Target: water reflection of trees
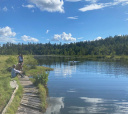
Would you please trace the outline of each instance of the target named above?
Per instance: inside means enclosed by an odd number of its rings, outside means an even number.
[[[77,69],[78,68],[81,70],[79,71],[88,72],[103,74],[109,74],[109,76],[113,76],[113,73],[116,78],[118,78],[120,76],[126,76],[127,78],[128,72],[127,67],[128,69],[128,64],[124,61],[103,61],[97,60],[93,61],[82,58],[69,57],[53,56],[36,56],[36,58],[38,61],[39,65],[45,65],[49,67],[51,67],[53,64],[55,68],[57,66],[59,65],[61,69],[62,65],[68,65],[72,66],[74,65],[78,65]],[[77,63],[73,63],[69,61],[80,61]]]
[[[62,63],[65,63],[69,61],[77,61],[80,59],[73,57],[68,57],[54,56],[35,56],[35,57],[38,61],[39,65],[45,65],[49,66],[59,64],[61,66]]]

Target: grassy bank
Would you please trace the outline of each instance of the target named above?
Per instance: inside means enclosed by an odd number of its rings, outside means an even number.
[[[38,84],[39,94],[40,94],[41,102],[42,111],[45,112],[47,107],[47,103],[46,98],[47,100],[47,94],[46,89],[42,84]]]
[[[10,86],[10,81],[12,80],[11,77],[11,72],[8,71],[8,68],[12,66],[13,64],[17,64],[18,63],[17,60],[17,55],[13,56],[12,55],[8,56],[0,55],[0,61],[1,59],[0,64],[1,64],[0,67],[0,113],[1,113],[4,107],[5,107],[9,100],[11,96],[14,89],[13,90]],[[33,56],[24,56],[24,65],[23,70],[25,73],[25,75],[31,76],[43,73],[43,72],[53,70],[53,69],[45,67],[39,66],[37,66],[38,63],[37,62],[34,58],[33,60]],[[8,109],[6,113],[9,114],[15,114],[19,105],[20,105],[21,97],[22,99],[23,89],[19,82],[17,77],[13,79],[16,80],[18,82],[19,88],[16,93],[16,96],[15,96],[13,101]],[[43,102],[42,103],[43,110],[46,109],[46,105],[44,105],[44,100],[46,103],[46,90],[44,86],[42,85],[39,86],[40,96]],[[43,95],[42,93],[43,91]]]
[[[22,97],[23,91],[23,87],[21,86],[19,81],[17,77],[14,79],[17,81],[18,85],[19,86],[17,91],[15,95],[15,97],[12,102],[8,109],[7,110],[6,114],[16,114],[17,110],[20,105],[20,102]]]
[[[0,67],[0,111],[1,113],[3,109],[6,105],[10,99],[11,96],[14,90],[14,88],[13,90],[10,86],[10,82],[12,79],[11,78],[11,73],[8,68],[11,67],[12,67],[13,64],[17,64],[17,56],[6,56],[2,55],[1,57],[0,55],[0,61],[1,59],[0,64],[1,64]],[[15,114],[19,105],[20,105],[20,101],[22,96],[23,90],[19,82],[17,77],[12,80],[14,80],[16,80],[19,86],[18,91],[17,89],[16,95],[12,103],[9,108],[8,108],[6,113],[9,114]]]
[[[7,71],[7,69],[10,65],[11,64],[6,62],[6,61],[8,58],[8,56],[0,56],[0,112],[1,112],[8,102],[12,94],[13,90],[10,86],[10,80],[11,80],[10,76],[11,76],[10,72]]]

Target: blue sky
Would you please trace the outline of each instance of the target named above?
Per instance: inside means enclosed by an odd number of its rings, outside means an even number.
[[[47,42],[56,43],[61,43],[59,42],[66,43],[84,41],[93,40],[103,38],[110,36],[120,35],[124,35],[128,34],[128,0],[0,0],[0,44],[7,43],[5,42],[20,43],[26,43],[30,42],[39,43],[49,43]]]

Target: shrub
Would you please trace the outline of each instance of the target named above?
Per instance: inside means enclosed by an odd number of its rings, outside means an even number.
[[[45,86],[46,86],[48,81],[48,77],[49,73],[47,72],[43,72],[42,74],[35,76],[34,77],[33,75],[34,81],[35,79],[34,84],[39,85],[37,84],[41,84]]]

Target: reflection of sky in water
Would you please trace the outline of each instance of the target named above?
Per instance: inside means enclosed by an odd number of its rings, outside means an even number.
[[[103,112],[111,113],[111,111],[115,111],[111,114],[122,114],[120,113],[127,114],[128,112],[128,102],[121,100],[123,101],[113,100],[107,100],[99,98],[92,98],[84,97],[80,97],[81,101],[82,100],[87,104],[86,107],[71,106],[69,107],[70,111],[67,113],[86,113],[84,114],[93,113],[105,113]]]
[[[59,76],[62,77],[62,76],[66,78],[67,77],[72,77],[72,72],[75,72],[76,70],[76,66],[62,66],[62,68],[55,68],[54,70],[55,76]],[[61,75],[60,76],[60,74],[61,74]]]
[[[87,61],[83,62],[74,62],[76,63],[67,62],[59,64],[54,64],[50,66],[55,70],[50,72],[48,84],[49,96],[48,104],[49,104],[46,114],[81,114],[79,113],[88,114],[94,113],[113,114],[128,114],[128,68],[127,66],[117,62],[100,62],[90,61]]]
[[[57,65],[51,66],[54,68],[54,72],[53,72],[55,77],[62,77],[60,78],[64,77],[62,78],[72,77],[72,73],[75,73],[76,71],[76,67],[77,61],[71,62],[69,61],[67,64],[63,65]]]
[[[47,114],[60,114],[61,107],[62,108],[64,108],[64,101],[63,103],[64,98],[62,97],[57,97],[59,98],[55,97],[51,97],[47,100],[50,102],[49,107],[48,107],[46,112],[44,113]]]

